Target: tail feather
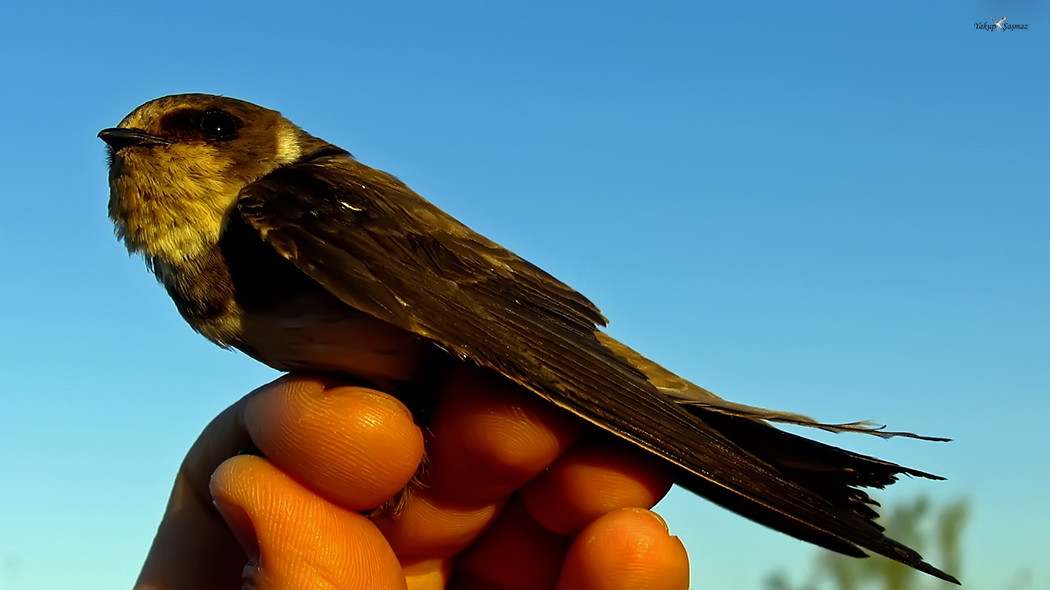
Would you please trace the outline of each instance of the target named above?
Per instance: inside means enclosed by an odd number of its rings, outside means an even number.
[[[802,415],[765,410],[728,402],[674,374],[599,331],[599,340],[643,373],[660,390],[700,421],[742,452],[741,461],[757,461],[769,467],[791,488],[803,490],[813,504],[827,507],[826,515],[815,520],[777,508],[775,489],[753,489],[746,495],[699,475],[683,472],[679,474],[678,484],[756,522],[827,549],[855,557],[866,557],[865,549],[904,563],[918,570],[946,581],[959,584],[954,577],[925,562],[919,553],[883,534],[884,529],[876,520],[878,503],[860,488],[881,489],[897,481],[900,475],[933,479],[944,479],[938,476],[808,439],[776,428],[767,422],[784,422],[839,432],[857,432],[885,437],[900,436],[938,441],[949,440],[900,432],[887,432],[868,423],[823,424]]]
[[[783,431],[757,421],[719,413],[693,406],[688,408],[692,413],[749,453],[774,466],[788,479],[820,496],[835,506],[849,506],[852,511],[863,518],[870,520],[879,516],[870,506],[878,506],[877,502],[858,487],[881,489],[897,481],[900,474],[940,481],[942,477],[815,441]]]
[[[693,389],[677,390],[659,389],[683,405],[698,407],[732,416],[789,424],[819,429],[835,433],[852,433],[872,435],[882,438],[902,437],[937,442],[948,442],[952,439],[922,435],[901,431],[887,431],[884,426],[868,421],[862,421],[843,423],[823,423],[802,414],[767,409],[731,402],[717,397],[703,388],[693,385]]]

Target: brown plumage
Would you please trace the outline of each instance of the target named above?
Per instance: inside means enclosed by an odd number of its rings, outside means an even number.
[[[938,479],[932,475],[813,441],[776,429],[768,421],[893,436],[864,423],[827,425],[796,414],[769,411],[728,402],[676,376],[598,330],[607,322],[591,301],[538,268],[459,223],[392,176],[359,163],[345,151],[305,133],[277,113],[242,101],[200,94],[165,97],[142,105],[115,127],[99,134],[111,146],[110,215],[130,251],[141,253],[192,327],[219,345],[236,348],[278,369],[338,371],[396,394],[406,388],[435,356],[459,357],[495,371],[596,426],[641,447],[676,469],[677,483],[748,518],[822,547],[861,558],[868,549],[950,582],[956,579],[924,562],[916,552],[886,537],[875,521],[874,503],[860,488],[889,486],[899,474]]]

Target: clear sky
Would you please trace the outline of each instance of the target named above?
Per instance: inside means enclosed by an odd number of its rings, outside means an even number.
[[[611,333],[691,379],[732,400],[809,413],[830,421],[865,419],[957,440],[946,444],[836,436],[831,441],[950,477],[948,483],[903,482],[881,497],[891,503],[926,491],[940,500],[968,497],[973,506],[961,576],[970,588],[1003,588],[1027,571],[1033,589],[1050,589],[1050,510],[1046,509],[1050,357],[1050,37],[1050,9],[1038,1],[774,2],[700,6],[697,2],[446,2],[146,2],[8,3],[0,20],[1,96],[0,337],[0,589],[130,588],[161,513],[175,468],[198,431],[222,408],[276,374],[241,355],[217,349],[185,327],[163,290],[114,239],[105,212],[107,189],[103,144],[94,135],[146,100],[180,91],[226,94],[277,109],[310,132],[349,149],[365,163],[390,171],[452,214],[584,292],[612,319]],[[766,572],[782,566],[802,576],[815,552],[808,547],[678,491],[660,507],[692,553],[694,587],[758,589]],[[1029,30],[987,32],[973,25],[1004,16]]]

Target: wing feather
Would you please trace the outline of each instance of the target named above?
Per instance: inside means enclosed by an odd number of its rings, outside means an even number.
[[[680,467],[683,485],[745,516],[821,546],[852,555],[862,555],[855,544],[946,579],[952,578],[929,565],[914,551],[884,536],[872,521],[873,511],[862,511],[850,503],[838,505],[816,491],[805,488],[658,390],[643,371],[601,341],[596,328],[606,322],[594,304],[550,275],[462,225],[391,176],[339,155],[326,156],[282,168],[243,189],[237,210],[281,254],[347,304],[430,339],[451,352],[499,372],[550,401]]]

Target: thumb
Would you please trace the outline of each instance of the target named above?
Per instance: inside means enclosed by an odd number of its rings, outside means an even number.
[[[212,476],[210,489],[218,509],[250,558],[243,575],[246,586],[257,590],[332,589],[359,588],[371,590],[400,590],[405,588],[405,579],[396,556],[376,527],[363,515],[337,507],[303,487],[262,458],[253,456],[238,456],[225,461]]]

